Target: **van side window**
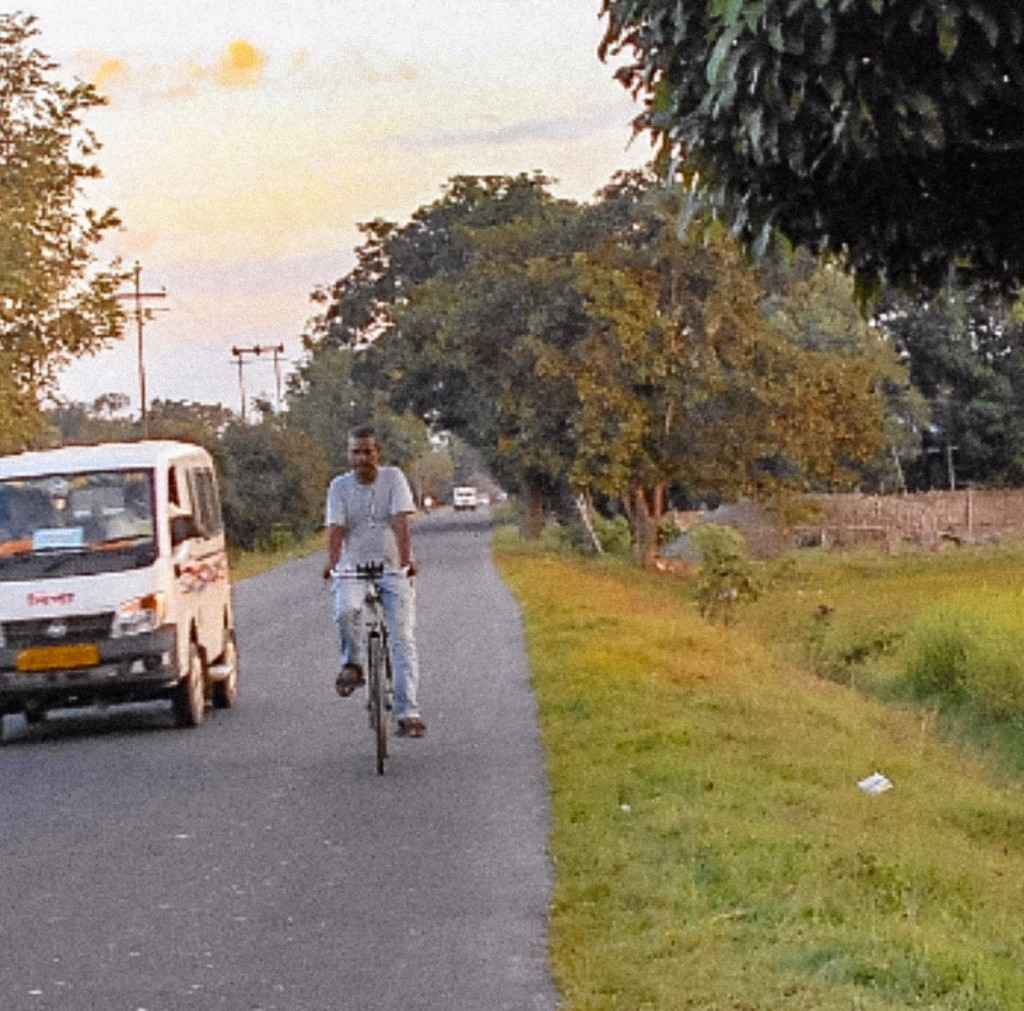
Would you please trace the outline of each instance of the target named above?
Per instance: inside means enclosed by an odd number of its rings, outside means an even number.
[[[219,505],[213,473],[208,468],[188,470],[188,479],[191,495],[194,505],[194,513],[197,524],[203,535],[208,537],[219,533],[222,527]]]
[[[209,470],[203,470],[203,481],[206,486],[212,525],[211,529],[213,533],[220,533],[223,528],[223,523],[221,506],[215,474]]]
[[[169,502],[175,505],[182,506],[178,485],[177,469],[171,466],[168,470],[168,498]]]

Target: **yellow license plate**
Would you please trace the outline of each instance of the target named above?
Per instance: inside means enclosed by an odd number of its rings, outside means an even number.
[[[99,665],[101,659],[98,647],[94,644],[75,644],[59,646],[26,648],[20,652],[17,659],[17,670],[24,672],[32,672],[87,667]]]

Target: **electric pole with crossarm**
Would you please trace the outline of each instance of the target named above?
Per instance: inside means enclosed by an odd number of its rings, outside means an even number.
[[[137,351],[140,397],[140,409],[143,438],[148,438],[148,412],[143,347],[143,332],[144,320],[151,319],[156,310],[142,307],[142,300],[147,299],[166,298],[166,289],[162,288],[157,292],[145,292],[141,290],[141,265],[136,261],[133,273],[135,287],[130,291],[116,294],[114,298],[134,300],[134,309],[128,314],[135,318],[137,325]]]
[[[280,413],[281,405],[281,379],[280,364],[282,360],[279,356],[284,352],[284,344],[268,345],[256,345],[249,347],[232,346],[231,352],[238,366],[242,423],[246,421],[246,394],[243,376],[243,368],[247,363],[244,359],[246,355],[258,357],[265,352],[272,353],[275,373],[276,387],[276,408]]]

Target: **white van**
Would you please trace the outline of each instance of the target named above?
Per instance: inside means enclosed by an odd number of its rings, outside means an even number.
[[[0,715],[23,712],[30,723],[42,719],[49,709],[170,698],[177,725],[194,727],[203,721],[207,701],[222,709],[234,705],[238,689],[238,657],[223,525],[212,457],[201,447],[168,440],[72,447],[0,457]]]
[[[477,508],[477,489],[473,486],[458,486],[453,488],[453,505],[456,511],[465,509],[474,510]]]

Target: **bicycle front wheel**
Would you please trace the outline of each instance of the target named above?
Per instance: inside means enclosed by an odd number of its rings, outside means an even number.
[[[377,634],[371,634],[368,644],[368,684],[371,728],[374,732],[376,748],[376,763],[378,775],[382,775],[384,771],[384,762],[387,755],[388,715],[385,706],[385,661],[381,637]]]

